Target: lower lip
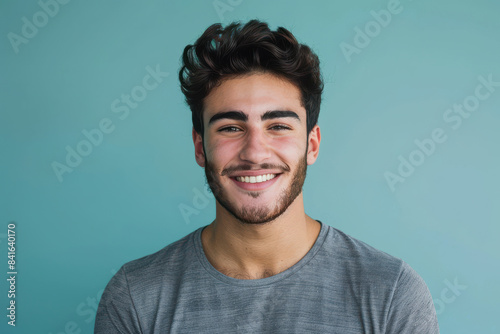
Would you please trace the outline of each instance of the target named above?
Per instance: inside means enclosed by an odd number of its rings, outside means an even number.
[[[256,191],[263,190],[274,184],[281,174],[277,174],[273,179],[263,182],[255,183],[249,183],[237,181],[235,178],[231,178],[236,185],[246,190],[252,191]]]

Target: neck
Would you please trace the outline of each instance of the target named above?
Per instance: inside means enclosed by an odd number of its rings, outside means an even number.
[[[304,211],[302,194],[300,194],[284,213],[275,220],[262,224],[247,224],[238,220],[217,203],[216,219],[203,230],[202,237],[203,248],[208,260],[218,270],[230,277],[250,279],[272,276],[289,268],[299,261],[311,248],[314,244],[320,231],[320,223],[307,216]]]

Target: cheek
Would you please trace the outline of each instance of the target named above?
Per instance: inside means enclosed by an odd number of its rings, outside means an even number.
[[[306,144],[305,140],[301,141],[294,137],[283,137],[274,139],[272,143],[272,147],[282,156],[288,157],[288,160],[297,160],[296,156],[298,155],[302,156],[306,149]]]
[[[234,158],[235,153],[240,151],[240,147],[238,141],[226,140],[216,140],[206,144],[205,148],[207,153],[208,159],[213,163],[225,165],[229,161]]]

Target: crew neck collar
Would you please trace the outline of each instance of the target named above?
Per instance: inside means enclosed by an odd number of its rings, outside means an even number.
[[[291,267],[275,275],[269,277],[258,279],[239,279],[228,276],[218,271],[208,260],[203,249],[201,238],[201,233],[208,225],[201,227],[193,233],[192,241],[194,245],[198,259],[206,271],[214,278],[225,283],[238,286],[246,286],[251,287],[269,285],[286,278],[298,271],[311,260],[322,246],[330,229],[328,225],[323,224],[321,221],[317,220],[321,225],[320,231],[314,244],[304,257]]]

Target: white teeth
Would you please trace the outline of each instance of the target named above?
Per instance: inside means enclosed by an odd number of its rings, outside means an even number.
[[[236,177],[237,180],[241,182],[250,183],[258,183],[267,181],[272,179],[277,176],[275,175],[277,174],[263,174],[265,175],[251,176],[240,176]]]

